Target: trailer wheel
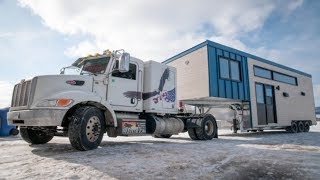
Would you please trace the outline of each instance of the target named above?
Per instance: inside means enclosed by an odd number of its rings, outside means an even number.
[[[20,134],[23,140],[29,143],[34,144],[44,144],[50,141],[55,136],[52,134],[50,134],[44,131],[40,130],[34,130],[30,128],[22,127],[20,129]]]
[[[199,140],[199,138],[197,136],[195,130],[196,132],[195,128],[188,128],[188,132],[189,136],[192,140]]]
[[[96,149],[100,144],[102,140],[105,128],[104,119],[104,117],[102,113],[98,108],[89,106],[84,106],[86,107],[81,107],[77,109],[71,118],[71,122],[69,123],[68,130],[68,134],[71,145],[76,149],[83,151],[88,150]]]
[[[304,123],[301,121],[299,121],[298,124],[298,132],[304,132]]]
[[[290,129],[290,132],[295,133],[299,132],[298,131],[298,126],[296,122],[292,122]]]
[[[153,135],[154,138],[169,138],[173,135],[169,134],[164,134],[160,135]]]
[[[305,122],[304,123],[304,132],[309,132],[310,128],[310,125],[308,121],[307,121]]]
[[[200,127],[195,128],[195,131],[197,136],[199,140],[211,140],[213,138],[218,138],[218,130],[216,121],[214,117],[210,114],[206,114],[201,120],[201,123]]]

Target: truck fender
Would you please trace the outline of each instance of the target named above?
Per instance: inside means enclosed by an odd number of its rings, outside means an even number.
[[[96,94],[91,92],[77,91],[66,91],[68,92],[64,92],[58,93],[49,97],[51,99],[67,98],[73,100],[73,106],[69,109],[64,118],[62,124],[63,125],[68,121],[67,118],[68,117],[72,114],[77,107],[85,105],[89,105],[94,106],[104,111],[106,124],[109,125],[113,125],[111,126],[117,127],[117,121],[115,113],[113,110],[112,106],[106,101],[101,102],[102,98]]]

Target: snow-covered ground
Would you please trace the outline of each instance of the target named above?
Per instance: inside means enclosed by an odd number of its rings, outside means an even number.
[[[29,145],[18,137],[0,138],[0,179],[113,179],[238,179],[320,179],[320,125],[311,128],[311,132],[294,134],[278,131],[258,133],[247,133],[235,135],[228,131],[219,131],[220,137],[211,141],[191,141],[186,133],[167,139],[156,139],[149,136],[137,137],[126,137],[110,138],[105,136],[100,148],[90,151],[82,152],[74,150],[69,143],[68,138],[56,137],[49,143],[44,145]]]

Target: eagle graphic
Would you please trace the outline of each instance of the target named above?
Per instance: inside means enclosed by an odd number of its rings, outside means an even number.
[[[157,90],[152,92],[145,92],[131,91],[127,91],[123,93],[124,96],[128,98],[136,98],[138,100],[145,100],[155,96],[160,95],[160,94],[163,90],[164,86],[166,82],[169,78],[170,74],[170,72],[169,68],[166,68],[162,75],[160,79],[159,85]],[[174,101],[175,99],[175,88],[167,92],[170,93],[171,98],[173,95],[174,97]],[[174,94],[171,93],[174,92]],[[171,100],[173,99],[172,97]]]

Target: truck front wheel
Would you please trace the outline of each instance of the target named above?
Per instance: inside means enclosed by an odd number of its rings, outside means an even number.
[[[55,136],[52,134],[50,134],[42,130],[35,130],[31,128],[23,127],[21,127],[20,130],[20,134],[23,140],[24,140],[29,143],[34,144],[44,144],[50,141]]]
[[[68,130],[68,134],[71,145],[76,149],[83,151],[88,150],[96,149],[100,144],[102,140],[104,133],[105,128],[104,117],[102,113],[98,108],[89,106],[84,106],[86,107],[81,107],[77,109],[71,118],[71,122],[69,123]]]

